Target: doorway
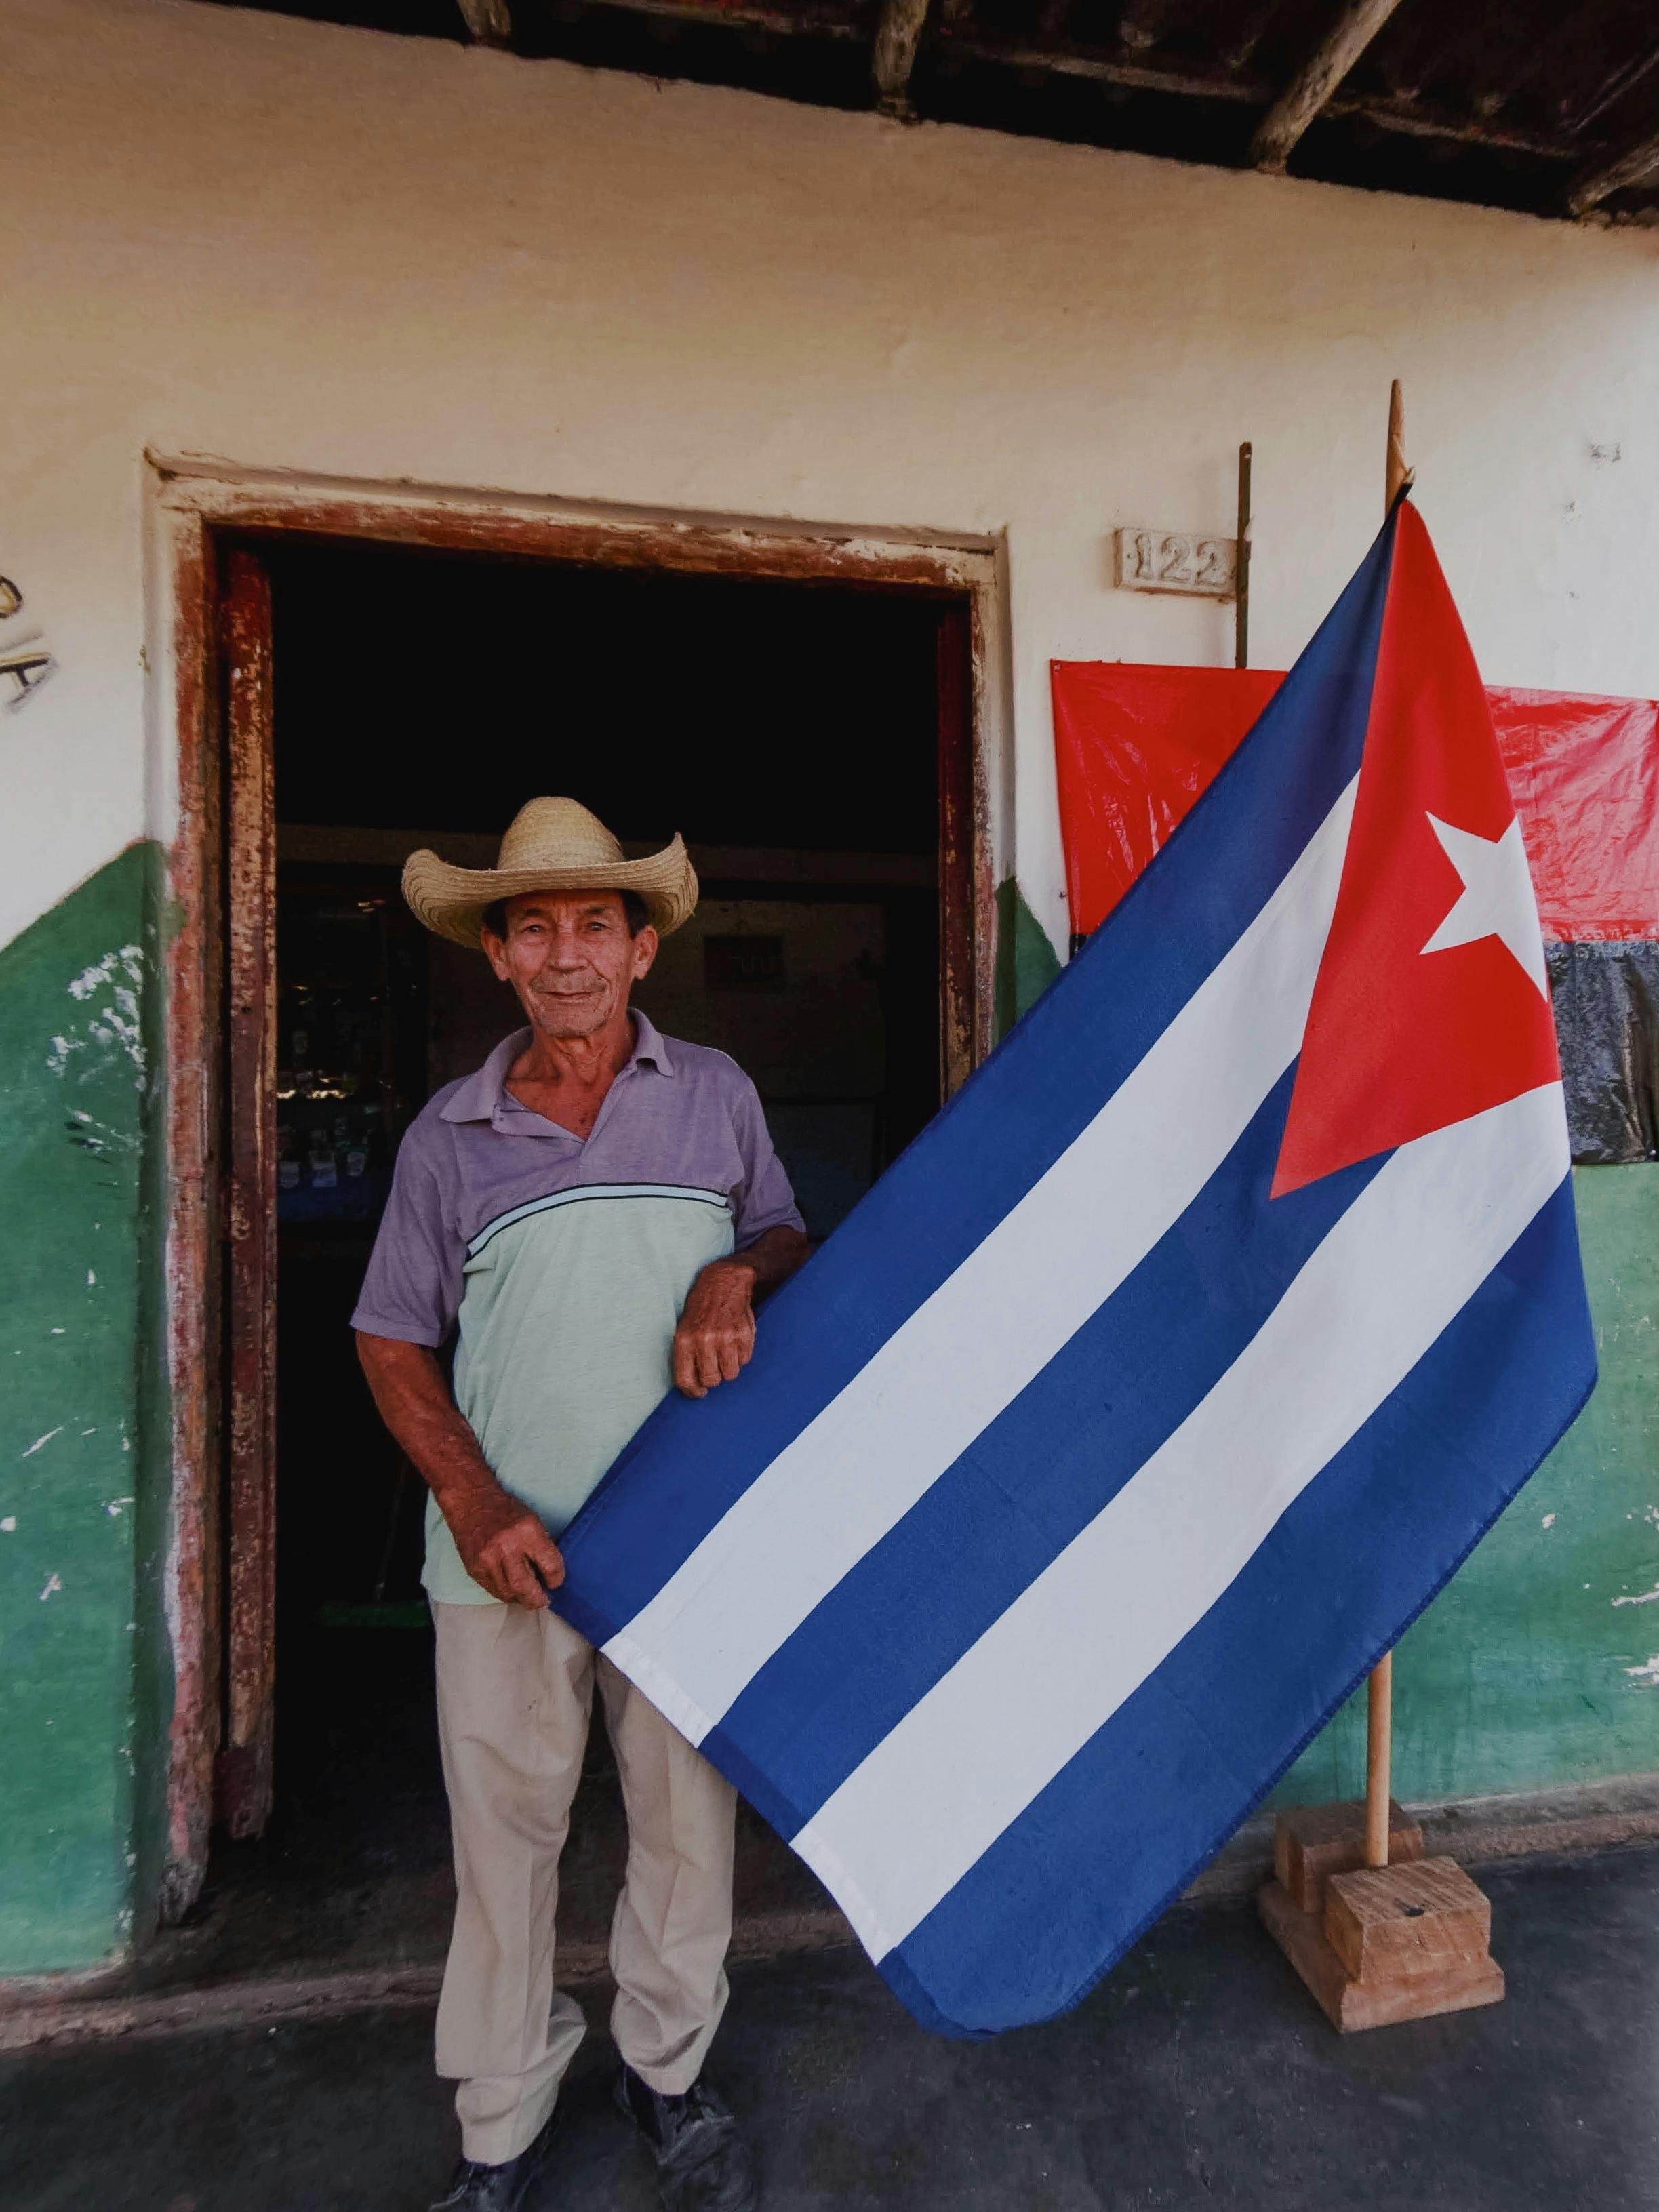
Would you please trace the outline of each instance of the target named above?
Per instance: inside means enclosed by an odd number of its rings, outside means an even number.
[[[832,1229],[971,1065],[983,1037],[972,718],[978,606],[950,562],[907,553],[890,565],[818,547],[818,574],[747,533],[730,562],[667,532],[669,559],[641,559],[638,538],[536,551],[294,528],[228,530],[213,544],[222,671],[223,1110],[228,1179],[217,1814],[233,1838],[271,1833],[292,1863],[329,1858],[357,1875],[402,1856],[441,1861],[445,1824],[432,1728],[428,1633],[419,1586],[422,1486],[374,1419],[347,1326],[402,1130],[433,1089],[475,1066],[519,1017],[480,959],[415,926],[397,889],[402,859],[422,843],[464,865],[489,865],[506,821],[538,790],[577,795],[637,852],[684,834],[702,884],[698,915],[666,944],[639,1001],[665,1030],[726,1048],[755,1079],[814,1238]]]

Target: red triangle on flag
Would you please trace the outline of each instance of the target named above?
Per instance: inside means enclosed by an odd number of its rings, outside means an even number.
[[[1275,1197],[1559,1078],[1559,1066],[1539,925],[1521,838],[1484,690],[1464,631],[1421,519],[1407,501],[1396,510],[1394,551],[1355,809],[1336,906],[1315,988],[1273,1188]]]

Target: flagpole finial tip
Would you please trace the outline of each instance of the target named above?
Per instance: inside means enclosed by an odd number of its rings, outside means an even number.
[[[1403,447],[1403,403],[1401,382],[1396,379],[1391,382],[1386,457],[1385,513],[1391,513],[1399,495],[1412,483],[1413,473],[1406,463]]]

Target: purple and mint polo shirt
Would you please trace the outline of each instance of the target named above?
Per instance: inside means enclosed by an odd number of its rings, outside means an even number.
[[[672,1383],[671,1344],[685,1297],[700,1268],[781,1225],[803,1226],[752,1083],[724,1053],[662,1036],[636,1010],[634,1054],[616,1078],[586,1140],[522,1106],[505,1088],[509,1067],[531,1039],[527,1028],[504,1040],[477,1073],[440,1090],[406,1132],[352,1326],[361,1332],[438,1348],[459,1326],[453,1377],[456,1401],[498,1479],[559,1534]],[[438,1602],[493,1602],[465,1571],[435,1501],[428,1501],[424,1587]]]

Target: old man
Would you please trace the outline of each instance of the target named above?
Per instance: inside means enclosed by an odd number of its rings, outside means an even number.
[[[671,1383],[696,1397],[737,1377],[755,1342],[755,1303],[806,1257],[804,1229],[751,1083],[724,1054],[663,1036],[629,1001],[665,936],[694,911],[697,883],[681,841],[631,862],[601,823],[573,799],[531,800],[506,833],[496,870],[463,870],[418,852],[404,872],[408,903],[429,929],[481,950],[518,997],[529,1025],[503,1041],[477,1073],[438,1092],[408,1131],[354,1322],[367,1378],[386,1424],[430,1486],[424,1580],[435,1622],[438,1716],[459,1893],[436,2027],[438,2072],[457,2081],[463,2147],[444,2212],[509,2212],[551,2190],[560,2081],[583,2033],[580,2009],[553,1981],[557,1872],[597,1686],[616,1756],[629,1830],[629,1869],[611,1930],[617,2102],[653,2148],[664,2203],[690,2212],[741,2212],[757,2201],[750,2164],[734,2118],[701,2074],[727,1994],[734,1808],[732,1789],[623,1676],[547,1606],[565,1571],[556,1540]],[[441,1355],[457,1333],[452,1382]]]

